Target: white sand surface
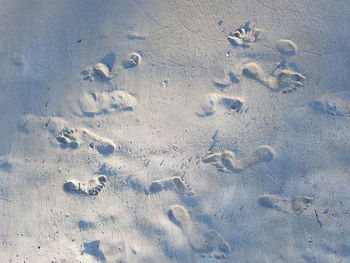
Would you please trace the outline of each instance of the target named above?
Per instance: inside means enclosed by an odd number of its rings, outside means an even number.
[[[0,212],[0,262],[52,263],[135,262],[145,263],[192,262],[307,263],[350,262],[350,85],[350,1],[216,0],[0,0]]]

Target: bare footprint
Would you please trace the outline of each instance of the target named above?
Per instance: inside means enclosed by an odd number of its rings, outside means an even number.
[[[291,206],[295,214],[300,214],[304,212],[314,201],[314,199],[313,197],[305,196],[296,196],[291,199]]]
[[[110,80],[110,79],[114,77],[112,72],[115,62],[115,58],[116,58],[115,54],[112,52],[103,57],[100,61],[100,62],[91,67],[91,66],[84,69],[81,73],[83,76],[83,80],[88,80],[92,81],[96,79],[104,81]]]
[[[277,91],[282,90],[282,93],[288,93],[293,91],[300,87],[304,86],[304,82],[306,81],[306,77],[300,73],[294,71],[287,68],[282,68],[278,67],[271,75],[266,74],[264,70],[262,69],[260,65],[254,62],[251,62],[244,65],[242,72],[244,76],[253,79],[258,82],[272,90]]]
[[[248,22],[247,24],[241,27],[233,33],[230,33],[227,39],[233,46],[236,46],[249,47],[258,40],[259,34],[261,30],[254,27],[250,27]]]
[[[82,76],[83,74],[83,80],[88,80],[92,81],[96,79],[96,78],[102,80],[108,80],[113,78],[113,75],[107,65],[102,63],[98,63],[94,65],[95,66],[85,68],[81,73]]]
[[[283,69],[278,72],[276,79],[277,77],[277,88],[283,92],[284,93],[288,93],[293,91],[299,88],[304,86],[304,82],[306,81],[306,77],[303,75],[299,73],[289,69]]]
[[[258,203],[262,206],[268,208],[274,209],[278,211],[280,211],[287,212],[289,209],[289,203],[287,198],[282,197],[278,195],[273,195],[267,194],[262,196],[258,199]]]
[[[267,194],[262,196],[258,199],[258,203],[262,206],[268,208],[274,209],[279,211],[288,212],[292,212],[298,215],[299,215],[305,211],[314,202],[314,198],[312,197],[301,195],[295,196],[290,199],[285,197],[282,197],[278,195],[273,195]]]
[[[213,93],[207,95],[207,99],[206,103],[202,106],[202,113],[198,114],[200,117],[204,117],[213,115],[217,111],[217,107],[220,106],[224,109],[230,111],[241,113],[243,109],[244,105],[244,103],[243,99],[239,97],[235,97],[227,95]]]
[[[81,130],[82,138],[84,138],[84,141],[89,141],[89,147],[97,150],[100,154],[105,155],[109,155],[113,153],[116,149],[116,147],[114,143],[110,139],[104,138],[93,133],[85,129],[83,129]]]
[[[56,139],[62,148],[66,148],[69,147],[73,149],[77,149],[78,148],[80,143],[78,141],[75,135],[75,129],[64,128],[57,136]]]
[[[218,170],[218,171],[225,172],[239,172],[243,169],[242,168],[239,164],[234,152],[233,152],[226,150],[226,151],[208,154],[202,161],[204,162],[202,163],[209,163],[215,166]]]
[[[240,165],[244,168],[250,167],[259,163],[264,162],[271,162],[275,155],[273,148],[267,145],[261,145],[263,146],[259,146],[253,153],[248,156],[244,158],[240,161]]]
[[[82,183],[78,181],[74,180],[70,180],[66,181],[63,185],[63,190],[68,193],[72,194],[87,195],[97,195],[102,189],[105,185],[106,181],[106,177],[102,175],[97,178],[95,178],[86,183]]]
[[[127,69],[128,68],[134,67],[138,65],[141,61],[141,55],[139,53],[133,52],[132,51],[123,61],[123,67]]]
[[[337,106],[334,102],[327,99],[325,100],[320,99],[316,99],[310,103],[310,106],[316,111],[323,114],[334,116],[342,116],[345,114],[338,110]],[[346,115],[350,117],[350,110]]]
[[[210,153],[201,161],[204,163],[209,163],[215,166],[219,171],[224,172],[239,172],[247,168],[255,165],[262,162],[269,162],[273,159],[275,154],[273,148],[266,145],[264,145],[259,147],[251,154],[240,160],[236,159],[235,153],[227,150],[222,152]]]
[[[144,189],[144,192],[149,195],[157,194],[162,192],[165,191],[171,191],[177,194],[181,201],[190,207],[198,206],[197,205],[198,203],[195,197],[195,195],[190,186],[186,184],[186,183],[182,177],[178,176],[174,176],[168,178],[152,181],[148,188],[149,189]]]
[[[137,103],[137,98],[127,92],[123,90],[115,90],[110,92],[101,92],[87,93],[83,94],[79,101],[79,105],[83,114],[89,117],[93,117],[97,115],[105,114],[109,114],[114,112],[118,112],[133,111]]]
[[[106,138],[103,138],[85,129],[70,128],[66,127],[56,136],[56,139],[59,144],[61,148],[67,148],[76,149],[80,147],[81,143],[83,143],[103,155],[109,155],[113,153],[116,149],[115,144],[110,140]]]
[[[298,51],[298,47],[293,41],[284,39],[286,40],[278,40],[276,43],[276,48],[282,55],[291,56],[296,55],[296,54]]]
[[[350,93],[341,92],[339,93],[333,93],[324,95],[310,102],[310,107],[316,111],[322,114],[333,116],[343,117],[349,120],[350,116]]]
[[[192,222],[191,218],[187,210],[183,207],[179,205],[172,205],[168,211],[168,216],[169,220],[179,227],[187,238],[190,245],[193,250],[199,254],[204,257],[213,257],[217,259],[222,259],[226,258],[231,251],[230,246],[224,241],[222,239],[219,234],[212,230],[210,230],[204,233],[200,233],[195,227]]]
[[[218,99],[218,103],[226,107],[226,109],[235,111],[239,113],[242,112],[244,104],[244,100],[238,97],[236,97],[221,95]]]
[[[171,177],[159,180],[156,180],[151,183],[147,192],[151,194],[160,192],[164,190],[171,190],[175,191],[180,194],[184,194],[186,192],[190,190],[184,181],[180,176],[175,176]]]

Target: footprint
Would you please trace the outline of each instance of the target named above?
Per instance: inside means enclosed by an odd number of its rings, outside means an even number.
[[[177,192],[177,193],[184,194],[187,190],[188,192],[188,187],[180,176],[175,176],[171,177],[159,180],[156,180],[151,183],[147,192],[151,194],[160,192],[164,190],[173,190]]]
[[[193,250],[199,254],[204,257],[213,257],[217,259],[222,259],[226,258],[231,251],[230,246],[226,242],[222,240],[218,233],[212,230],[210,230],[202,234],[197,230],[193,224],[190,216],[187,210],[183,207],[179,205],[172,205],[168,211],[168,216],[169,220],[181,229],[184,234],[187,238],[190,245]]]
[[[341,93],[337,93],[327,94],[322,96],[312,101],[309,105],[311,108],[320,113],[333,116],[344,117],[348,119],[350,118],[350,95],[349,93],[339,92]]]
[[[105,176],[100,176],[97,178],[95,178],[86,183],[80,183],[79,181],[73,180],[67,180],[63,185],[63,190],[68,193],[72,194],[87,195],[98,195],[98,194],[102,189],[105,185],[106,181],[107,181]]]
[[[257,148],[253,153],[246,157],[241,160],[238,160],[235,155],[235,153],[227,150],[222,152],[212,153],[208,154],[202,161],[204,163],[209,163],[213,165],[221,172],[239,172],[247,168],[255,165],[262,162],[269,162],[273,159],[275,154],[273,148],[266,145],[264,145]]]
[[[239,113],[242,111],[244,104],[244,102],[241,98],[237,97],[224,96],[220,96],[218,102],[220,105],[224,105],[228,110],[233,110]]]
[[[233,46],[236,46],[249,47],[258,40],[259,34],[262,31],[254,27],[250,27],[248,22],[245,25],[241,27],[233,33],[230,33],[227,39]]]
[[[310,107],[311,107],[316,111],[323,114],[334,116],[343,116],[343,113],[341,112],[337,109],[337,105],[332,101],[328,100],[322,100],[319,99],[315,100],[310,103]],[[350,112],[345,115],[350,116]]]
[[[100,61],[100,62],[91,67],[88,67],[84,69],[81,73],[83,76],[83,80],[88,80],[92,81],[96,79],[99,79],[104,81],[113,78],[113,74],[112,73],[115,62],[116,57],[114,53],[112,52],[103,57]]]
[[[260,65],[254,62],[251,62],[244,65],[242,72],[244,76],[253,79],[258,82],[272,90],[277,91],[282,90],[282,93],[288,93],[293,91],[300,87],[304,86],[304,81],[305,83],[306,77],[299,73],[289,69],[285,68],[280,68],[276,69],[272,75],[270,76],[262,69]]]
[[[141,55],[135,52],[131,52],[123,61],[123,66],[125,69],[137,66],[141,61]]]
[[[214,257],[215,259],[219,259],[219,260],[227,258],[228,254],[232,251],[231,250],[230,246],[226,242],[222,240],[218,233],[212,230],[210,230],[210,231],[204,234],[204,240],[200,240],[196,238],[197,241],[199,241],[195,247],[195,242],[192,242],[192,247],[202,255],[200,256],[206,257],[204,256]]]
[[[144,192],[149,195],[155,194],[159,193],[163,191],[172,191],[176,193],[181,199],[183,203],[190,207],[193,207],[198,205],[198,203],[191,189],[180,176],[175,176],[171,177],[159,180],[152,181],[148,188]]]
[[[298,51],[298,47],[293,41],[289,40],[280,40],[276,42],[276,48],[282,55],[291,56],[296,55],[296,54]]]
[[[304,212],[314,201],[314,199],[313,197],[305,196],[296,196],[291,199],[291,206],[295,214],[300,214]]]
[[[95,73],[99,76],[104,79],[111,79],[113,76],[110,71],[107,65],[106,65],[102,63],[97,63],[99,64],[94,65],[93,69]]]
[[[74,129],[66,127],[56,136],[56,139],[59,144],[61,148],[65,148],[78,149],[82,143],[86,144],[91,148],[96,150],[102,155],[109,155],[113,153],[116,149],[115,144],[110,140],[99,136],[85,129]]]
[[[299,73],[289,69],[284,69],[280,70],[277,76],[277,89],[282,90],[282,93],[288,93],[293,91],[299,88],[304,86],[304,82],[306,81],[306,77],[303,75]]]
[[[79,103],[82,112],[85,116],[92,117],[103,114],[109,114],[114,112],[118,112],[133,111],[137,103],[137,98],[127,92],[123,90],[115,90],[110,92],[102,92],[86,93],[80,98]]]
[[[275,155],[273,148],[267,145],[262,145],[264,146],[259,146],[252,154],[246,157],[241,160],[240,165],[244,168],[250,167],[259,163],[264,162],[271,162]]]
[[[210,154],[205,157],[202,161],[204,163],[209,163],[215,166],[218,170],[218,171],[225,172],[240,172],[242,169],[239,164],[234,152],[233,152],[226,150],[226,151],[215,153]]]
[[[84,69],[81,73],[82,76],[83,74],[83,80],[88,80],[92,81],[96,79],[104,80],[108,80],[113,78],[113,75],[107,65],[103,63],[97,63],[92,67],[88,67]]]
[[[83,129],[81,131],[82,137],[84,140],[85,141],[90,142],[89,145],[89,147],[95,149],[102,155],[109,155],[113,153],[116,149],[114,142],[106,138],[103,138],[87,130]]]
[[[235,112],[240,113],[241,113],[243,109],[244,103],[243,99],[239,97],[235,97],[231,96],[212,93],[207,96],[207,102],[202,107],[202,113],[197,116],[203,117],[210,116],[216,113],[217,106],[223,106],[224,109]]]
[[[278,211],[281,211],[286,212],[289,210],[289,206],[288,199],[280,196],[278,195],[273,195],[267,194],[262,196],[258,199],[258,203],[262,206],[268,208],[274,209]]]
[[[282,197],[278,195],[273,195],[267,194],[262,196],[258,199],[258,203],[262,206],[267,208],[271,208],[279,211],[288,212],[292,212],[298,215],[299,215],[305,211],[314,201],[314,197],[305,196],[301,195],[292,197],[290,200],[288,198]]]

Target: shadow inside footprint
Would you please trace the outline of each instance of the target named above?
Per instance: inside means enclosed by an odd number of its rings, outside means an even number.
[[[77,221],[77,226],[78,226],[80,230],[85,230],[89,229],[94,228],[96,227],[94,223],[82,220],[81,219],[78,223]]]
[[[241,112],[243,108],[244,102],[240,98],[228,97],[222,97],[219,102],[219,103],[224,105],[225,107],[229,109],[234,110],[237,112]]]
[[[95,146],[96,149],[100,154],[105,155],[109,155],[113,153],[115,149],[116,148],[112,145],[108,145],[109,144],[105,145],[99,145]]]
[[[116,55],[112,52],[110,52],[110,53],[104,56],[100,61],[100,63],[104,64],[108,67],[110,72],[112,72],[116,59]]]
[[[189,230],[190,228],[191,221],[190,216],[187,210],[183,207],[179,205],[174,205],[170,207],[168,211],[168,217],[170,221],[181,228],[185,232]]]
[[[228,74],[229,78],[232,83],[239,83],[239,79],[237,77],[233,72],[229,72]]]
[[[84,251],[82,252],[95,256],[97,260],[102,262],[106,262],[106,259],[104,254],[100,249],[100,241],[98,240],[93,241],[88,243],[83,243]]]
[[[174,214],[174,211],[170,209],[168,212],[168,216],[169,220],[173,222],[175,224],[180,227],[182,227],[182,225],[181,221],[178,220]]]
[[[12,161],[9,161],[5,158],[1,158],[0,156],[0,170],[3,170],[5,172],[11,172],[13,165],[11,162]]]
[[[244,48],[248,48],[259,39],[259,35],[261,31],[261,30],[258,29],[250,26],[250,22],[248,21],[238,29],[234,32],[230,32],[227,38],[230,44],[231,44],[236,47],[240,46]]]
[[[71,148],[71,149],[75,149],[79,148],[79,142],[77,141],[76,134],[76,130],[72,129],[66,127],[61,131],[59,135],[56,136],[56,139],[62,149]]]
[[[163,190],[163,189],[162,185],[158,182],[152,182],[150,186],[148,192],[152,194],[157,193],[158,193]]]
[[[81,195],[86,193],[85,192],[80,186],[80,183],[73,181],[68,181],[63,184],[63,190],[68,193],[73,194],[77,194]]]

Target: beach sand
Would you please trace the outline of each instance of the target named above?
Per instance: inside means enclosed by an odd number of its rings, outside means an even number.
[[[110,0],[100,1],[82,0],[40,1],[0,0],[0,113],[0,262],[50,263],[137,262],[144,263],[191,262],[307,263],[350,262],[350,175],[350,73],[350,6],[347,0],[295,1],[168,0]]]

